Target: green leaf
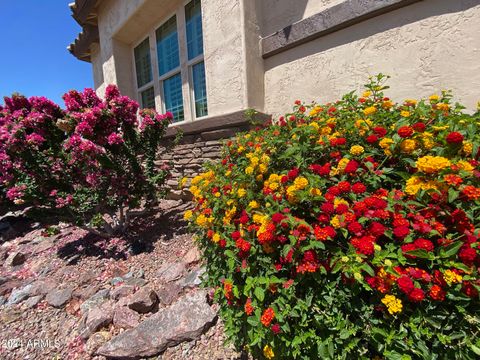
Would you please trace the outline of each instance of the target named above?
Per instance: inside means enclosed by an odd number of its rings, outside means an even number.
[[[260,288],[261,287],[256,287],[254,291],[255,296],[256,296],[259,301],[263,302],[265,297],[265,293],[264,289]]]
[[[416,250],[407,251],[406,253],[410,255],[415,256],[419,258],[423,258],[427,259],[430,258],[430,255],[426,250],[422,249],[414,249]]]
[[[480,355],[480,348],[472,344],[471,347],[472,350],[475,354]]]
[[[463,244],[463,242],[461,241],[457,241],[453,243],[452,243],[447,246],[440,252],[440,256],[443,258],[447,258],[452,256],[455,255]]]

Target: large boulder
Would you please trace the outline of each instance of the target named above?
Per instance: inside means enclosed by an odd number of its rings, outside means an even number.
[[[187,295],[181,298],[175,303],[169,307],[162,309],[133,329],[127,330],[120,334],[98,349],[97,354],[103,356],[124,359],[128,359],[152,356],[163,352],[169,347],[174,346],[182,342],[196,339],[210,327],[213,325],[217,317],[216,313],[208,304],[206,300],[206,292],[202,290]]]

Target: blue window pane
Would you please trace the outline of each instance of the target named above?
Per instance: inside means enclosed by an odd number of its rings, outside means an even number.
[[[192,68],[193,86],[194,90],[195,106],[196,117],[208,116],[207,101],[207,96],[205,76],[205,70],[204,63],[203,61],[194,65]]]
[[[147,37],[141,44],[139,44],[134,50],[135,64],[137,80],[137,86],[140,87],[146,84],[152,80],[152,74],[150,53],[149,40]]]
[[[155,88],[151,87],[141,92],[141,108],[146,108],[155,109],[155,104],[154,89]]]
[[[183,95],[182,97],[182,85],[180,73],[179,73],[163,81],[164,97],[165,104],[166,110],[172,113],[174,117],[174,122],[176,122],[184,120]]]
[[[189,61],[190,60],[203,53],[203,44],[202,23],[201,4],[200,0],[193,0],[185,6],[187,42],[188,56]]]
[[[160,76],[178,67],[179,65],[179,55],[178,38],[176,16],[175,15],[159,28],[156,30],[157,52]]]

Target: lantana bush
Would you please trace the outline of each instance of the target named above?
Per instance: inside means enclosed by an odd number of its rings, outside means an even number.
[[[5,106],[0,108],[0,190],[3,196],[3,202],[8,202],[9,206],[31,206],[53,210],[64,218],[97,234],[108,237],[124,232],[133,215],[154,205],[158,196],[162,194],[162,187],[169,173],[169,164],[156,168],[154,161],[166,129],[172,118],[170,113],[162,115],[148,109],[140,110],[136,102],[120,94],[116,86],[111,85],[106,88],[105,99],[100,99],[92,89],[86,89],[82,92],[71,91],[64,95],[65,110],[42,96],[27,98],[20,95],[5,98]]]
[[[444,91],[425,100],[407,100],[397,103],[384,95],[386,75],[373,76],[361,97],[350,92],[337,102],[323,105],[296,102],[293,112],[251,132],[242,134],[224,145],[222,162],[207,165],[206,171],[192,180],[190,190],[195,200],[195,209],[185,212],[207,263],[206,285],[215,289],[214,299],[219,303],[228,338],[241,350],[250,352],[258,359],[477,359],[480,355],[480,255],[479,112],[469,115],[460,104],[453,104],[450,92]]]

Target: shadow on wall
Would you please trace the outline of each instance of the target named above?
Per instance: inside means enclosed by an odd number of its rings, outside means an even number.
[[[309,1],[309,0],[261,0],[257,2],[263,22],[261,28],[261,36],[264,37],[272,34],[304,18],[305,10]],[[315,0],[318,1],[326,1],[324,0]]]
[[[451,13],[461,12],[480,5],[480,0],[459,0],[455,1],[447,0],[425,0],[364,21],[298,46],[281,53],[273,56],[265,60],[265,72],[283,64],[295,61],[304,57],[327,51],[327,50],[367,38],[376,34],[381,33],[429,18]],[[305,1],[299,1],[299,7],[305,8]],[[277,2],[273,0],[268,0],[272,3]],[[432,28],[432,36],[434,36],[434,31]],[[296,15],[300,12],[294,11]]]

